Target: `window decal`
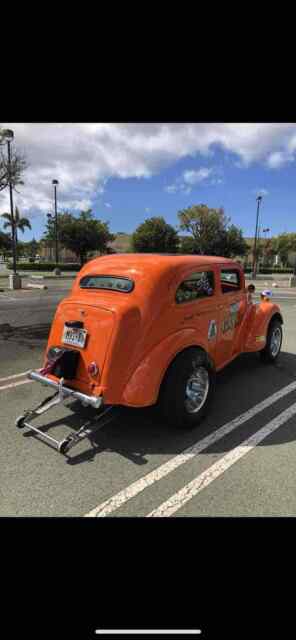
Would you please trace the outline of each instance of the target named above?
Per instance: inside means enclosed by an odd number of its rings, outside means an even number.
[[[208,338],[209,340],[215,338],[217,335],[217,325],[215,320],[211,320],[209,324],[208,334]]]

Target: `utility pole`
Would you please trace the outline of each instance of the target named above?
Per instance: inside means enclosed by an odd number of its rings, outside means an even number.
[[[54,187],[54,198],[55,218],[55,259],[56,265],[57,265],[59,261],[58,250],[58,227],[57,206],[57,185],[59,184],[57,180],[52,180],[52,183]]]
[[[8,182],[10,202],[11,230],[12,245],[13,265],[13,273],[9,277],[9,285],[10,289],[21,289],[21,279],[17,272],[16,238],[16,223],[14,215],[13,194],[12,174],[11,165],[11,143],[14,138],[14,133],[11,129],[6,129],[1,131],[1,138],[2,138],[7,142],[8,162]]]
[[[262,200],[262,196],[258,195],[256,199],[257,201],[257,205],[256,224],[255,233],[254,244],[253,265],[253,269],[252,278],[256,280],[257,270],[257,244],[259,228],[258,221],[259,223],[259,212],[260,204]]]

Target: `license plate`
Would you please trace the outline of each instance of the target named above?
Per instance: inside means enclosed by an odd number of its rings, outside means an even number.
[[[66,326],[64,328],[62,339],[63,344],[67,344],[75,346],[82,348],[84,348],[86,340],[87,332],[86,330],[77,328],[70,328]]]

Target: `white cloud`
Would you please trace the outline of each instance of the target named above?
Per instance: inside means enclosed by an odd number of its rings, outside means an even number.
[[[178,191],[178,186],[175,184],[170,184],[172,185],[168,185],[164,187],[164,190],[168,193],[176,193],[177,189]]]
[[[106,202],[105,201],[104,206],[108,208],[112,208],[112,205],[110,203]]]
[[[85,124],[37,124],[3,123],[2,127],[14,129],[17,147],[25,152],[30,165],[24,177],[25,185],[15,199],[20,208],[27,213],[39,210],[43,213],[52,210],[52,179],[59,179],[58,203],[61,208],[87,208],[98,195],[102,193],[109,178],[148,178],[182,158],[193,157],[198,153],[207,158],[211,157],[216,146],[235,155],[234,161],[245,167],[254,162],[260,162],[271,168],[279,168],[293,160],[296,149],[296,124],[264,123],[233,124],[229,123],[166,123],[107,124],[103,123]],[[0,213],[8,207],[7,193],[0,195]],[[189,190],[195,177],[191,175],[182,190]],[[166,191],[173,193],[175,188],[169,184]]]
[[[193,186],[206,180],[216,171],[212,168],[201,167],[200,169],[196,170],[185,170],[180,177],[178,177],[174,183],[165,187],[165,191],[169,193],[173,193],[180,192],[187,194],[191,193]],[[212,180],[212,184],[216,184],[216,180]]]
[[[285,151],[277,151],[270,154],[267,159],[267,165],[269,168],[276,169],[281,168],[281,167],[289,162],[292,162],[294,158],[292,153]]]
[[[207,168],[201,168],[198,170],[190,170],[184,171],[183,176],[184,183],[191,185],[201,182],[210,176],[213,171],[213,169]]]

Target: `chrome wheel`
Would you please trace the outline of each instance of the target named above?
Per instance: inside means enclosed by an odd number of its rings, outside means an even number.
[[[273,331],[271,336],[270,347],[270,351],[273,358],[275,358],[278,354],[281,348],[282,334],[280,327],[276,327]]]
[[[187,412],[191,414],[197,413],[203,406],[207,398],[209,390],[210,382],[209,378],[209,374],[206,368],[202,366],[196,368],[189,378],[186,384],[186,388],[185,393],[186,394],[185,405]]]

